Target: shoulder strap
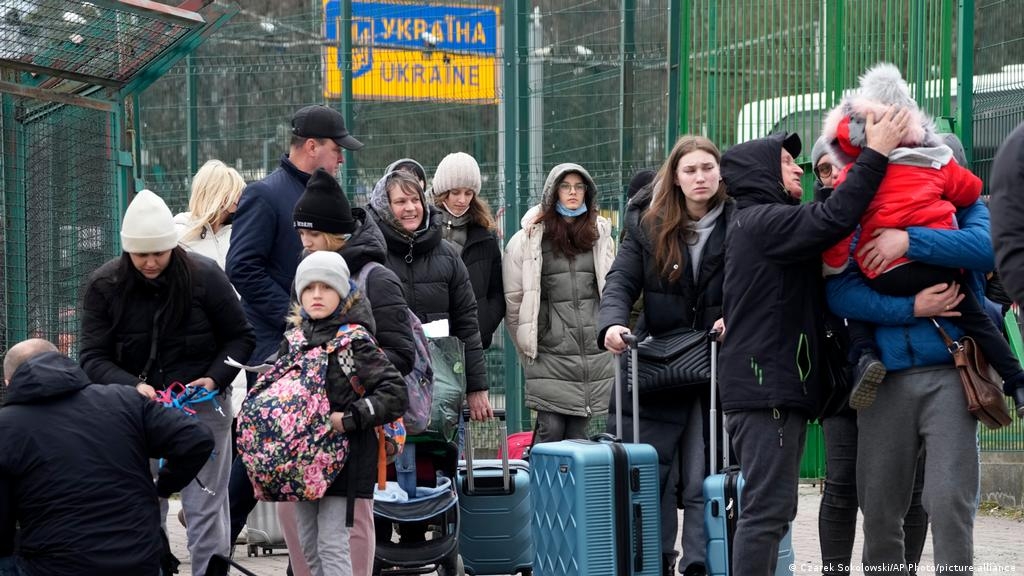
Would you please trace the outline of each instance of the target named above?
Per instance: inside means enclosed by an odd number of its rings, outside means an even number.
[[[356,275],[355,282],[360,292],[362,292],[364,297],[366,297],[366,285],[369,274],[372,270],[379,267],[383,267],[383,265],[375,261],[370,261],[363,265],[359,273]]]
[[[946,331],[940,325],[935,318],[931,318],[931,321],[938,331],[949,352],[955,357],[956,354],[963,349],[962,345],[958,342],[953,341]]]

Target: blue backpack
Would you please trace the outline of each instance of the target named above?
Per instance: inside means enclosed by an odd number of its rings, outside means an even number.
[[[408,394],[409,406],[403,417],[406,432],[411,435],[421,434],[426,431],[430,421],[431,407],[433,396],[434,376],[428,342],[419,319],[412,311],[407,309],[409,326],[414,338],[415,350],[415,358],[412,370],[404,376]],[[368,262],[362,268],[354,280],[363,297],[370,301],[366,286],[368,275],[373,269],[384,266],[377,262]]]

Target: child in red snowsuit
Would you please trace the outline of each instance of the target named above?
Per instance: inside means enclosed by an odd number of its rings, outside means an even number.
[[[890,153],[886,174],[874,198],[861,219],[859,238],[870,239],[878,229],[918,227],[938,229],[957,229],[955,210],[975,204],[983,188],[981,180],[954,160],[952,150],[935,134],[933,123],[916,105],[897,68],[890,64],[878,64],[862,76],[860,92],[847,98],[826,116],[823,135],[830,146],[833,159],[845,164],[836,181],[837,189],[864,146],[864,120],[870,111],[879,116],[890,104],[909,108],[916,117],[904,142]],[[902,256],[880,272],[867,266],[866,254],[858,253],[854,259],[870,287],[879,293],[896,296],[913,296],[929,286],[957,281],[964,285],[961,271],[917,262]],[[1024,372],[1000,332],[972,293],[964,289],[964,298],[955,309],[962,315],[954,320],[961,329],[975,339],[985,356],[1011,389],[1024,384]],[[869,347],[860,354],[849,405],[857,409],[866,408],[873,403],[877,387],[885,376],[885,367]],[[848,265],[853,234],[825,252],[823,258],[825,275],[840,273]],[[851,341],[862,328],[858,326],[851,330]]]

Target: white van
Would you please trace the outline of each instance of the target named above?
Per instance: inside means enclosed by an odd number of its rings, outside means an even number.
[[[975,162],[991,159],[1002,140],[1024,119],[1024,64],[1005,65],[1000,73],[978,75],[974,77],[974,141],[973,158]],[[797,132],[803,143],[803,156],[808,157],[813,143],[820,134],[823,117],[835,102],[830,102],[825,91],[767,99],[747,103],[741,108],[738,118],[736,143],[743,142],[778,132]],[[926,99],[922,108],[929,112],[938,107],[935,101],[942,94],[943,82],[934,79],[926,84]],[[953,77],[950,87],[954,106],[957,93],[957,82]],[[912,95],[915,88],[911,85]]]

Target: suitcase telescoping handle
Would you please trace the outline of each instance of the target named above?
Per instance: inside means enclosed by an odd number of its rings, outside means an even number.
[[[507,426],[505,409],[494,409],[493,413],[500,423],[500,436],[503,479],[503,491],[508,494],[510,487],[510,467],[508,453]],[[463,419],[466,423],[464,453],[466,466],[467,494],[473,494],[475,490],[472,438],[470,426],[470,415],[468,410],[463,410]]]
[[[632,392],[632,411],[633,443],[639,443],[639,407],[638,374],[638,341],[635,335],[631,333],[622,333],[621,337],[626,344],[630,355],[630,380],[627,386]],[[623,424],[622,405],[623,401],[622,390],[622,373],[620,359],[616,358],[614,363],[615,377],[616,421],[616,433],[621,437],[623,433]]]
[[[710,432],[710,460],[712,471],[715,472],[717,454],[718,418],[717,420],[718,390],[717,386],[718,380],[718,340],[720,332],[712,329],[709,333],[710,347],[710,420],[709,424]],[[728,467],[729,453],[729,443],[728,434],[725,429],[724,414],[721,427],[723,438],[723,457],[721,469]]]

